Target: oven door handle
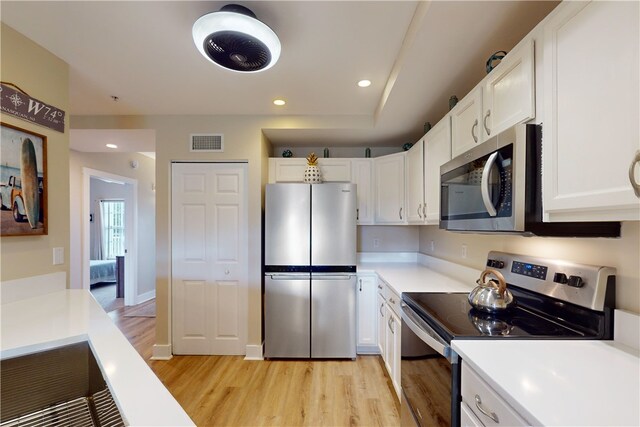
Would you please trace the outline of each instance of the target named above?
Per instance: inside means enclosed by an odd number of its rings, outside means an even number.
[[[489,192],[489,180],[491,169],[493,166],[499,153],[494,151],[489,157],[483,169],[481,181],[481,193],[483,202],[485,207],[487,211],[491,217],[495,217],[497,213],[496,209],[491,200]]]
[[[415,334],[424,342],[440,354],[449,360],[451,356],[451,350],[449,344],[442,338],[434,330],[415,314],[411,308],[406,303],[402,302],[401,304],[402,312],[402,319],[412,331]]]

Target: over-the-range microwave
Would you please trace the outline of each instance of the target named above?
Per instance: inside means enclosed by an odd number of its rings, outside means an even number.
[[[542,153],[542,125],[519,124],[502,132],[441,166],[440,171],[441,198],[440,209],[440,228],[453,231],[484,233],[506,233],[528,235],[568,237],[620,237],[620,222],[589,222],[555,223],[543,222],[542,211],[541,157]]]

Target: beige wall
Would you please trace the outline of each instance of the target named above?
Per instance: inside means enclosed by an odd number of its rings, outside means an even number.
[[[357,237],[357,252],[417,252],[419,247],[419,236],[420,232],[418,226],[376,226],[369,225],[365,226],[358,226]],[[376,247],[374,242],[377,238],[378,246]]]
[[[64,134],[5,114],[1,114],[1,121],[47,136],[48,224],[48,236],[27,236],[5,237],[0,239],[1,264],[0,279],[3,281],[56,272],[65,272],[67,276],[67,287],[69,282],[69,179],[68,168],[69,126],[67,117]],[[67,112],[69,111],[69,68],[67,64],[49,52],[2,23],[0,35],[0,77],[2,81],[15,84],[32,96]],[[52,251],[54,247],[63,247],[65,254],[65,263],[61,265],[52,265]]]
[[[72,288],[82,288],[82,247],[83,237],[82,232],[83,168],[92,169],[137,180],[138,223],[137,228],[138,250],[137,281],[138,286],[137,296],[143,295],[155,289],[156,276],[155,213],[155,205],[156,194],[152,187],[155,182],[155,160],[137,153],[88,153],[69,150],[69,159],[70,192],[71,196],[70,227],[71,236],[70,245],[71,258],[70,273]],[[138,161],[138,169],[132,169],[129,163],[134,160]]]
[[[554,238],[467,234],[450,232],[440,229],[436,226],[420,226],[420,252],[429,255],[448,260],[479,269],[483,269],[488,251],[495,250],[535,256],[560,259],[573,262],[608,266],[617,268],[616,287],[616,307],[634,312],[640,313],[640,222],[624,222],[622,226],[622,237],[617,239],[595,238]],[[467,259],[461,257],[461,248],[462,244],[467,245]],[[435,245],[435,251],[431,253],[430,246],[432,240]]]

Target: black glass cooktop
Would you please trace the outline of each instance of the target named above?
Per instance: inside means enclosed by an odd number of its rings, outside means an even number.
[[[484,313],[473,308],[469,303],[467,293],[403,293],[402,299],[440,335],[448,341],[452,339],[475,339],[479,337],[496,338],[577,339],[588,339],[601,338],[599,329],[602,322],[597,313],[585,313],[582,308],[574,314],[572,306],[567,310],[566,305],[560,307],[563,311],[562,316],[557,312],[559,308],[552,305],[546,308],[547,312],[539,310],[540,307],[527,307],[530,302],[525,295],[516,294],[516,302],[522,301],[514,307],[494,314]]]

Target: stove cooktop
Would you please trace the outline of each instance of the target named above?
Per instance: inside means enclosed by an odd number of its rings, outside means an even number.
[[[482,312],[475,309],[468,303],[468,293],[403,293],[403,301],[408,305],[426,322],[448,341],[452,339],[503,338],[538,339],[596,339],[601,338],[601,334],[598,321],[592,321],[587,324],[577,324],[570,318],[583,315],[579,313],[569,314],[567,318],[559,319],[544,315],[530,308],[517,305],[504,311],[493,314]],[[522,296],[510,286],[511,291],[516,293],[522,300]]]

